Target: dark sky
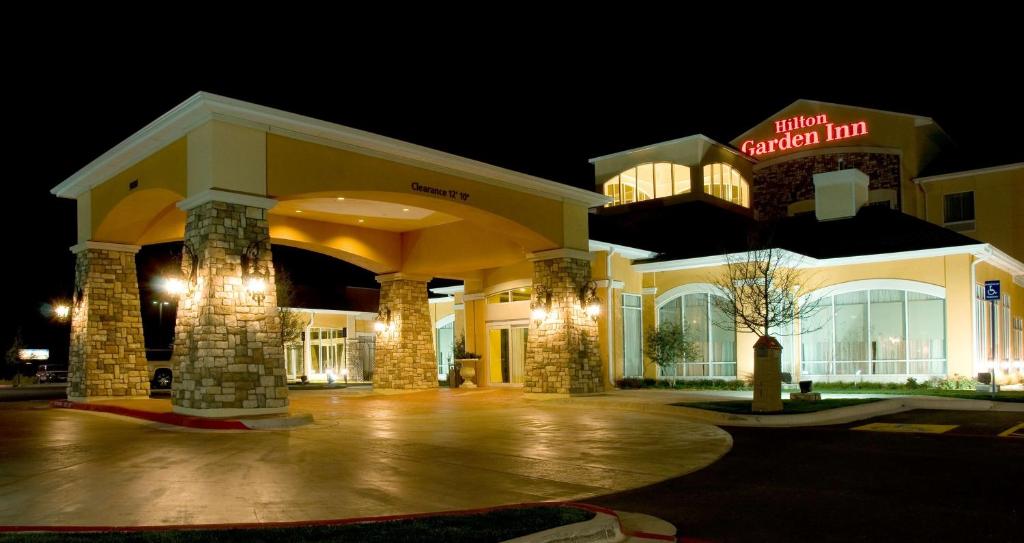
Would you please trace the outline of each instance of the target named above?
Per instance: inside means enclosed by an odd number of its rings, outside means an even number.
[[[18,88],[7,99],[8,134],[16,143],[7,147],[6,212],[1,215],[8,246],[5,275],[7,292],[0,341],[5,351],[17,326],[43,342],[66,337],[66,327],[45,321],[38,309],[50,300],[70,295],[74,267],[68,247],[75,243],[74,201],[56,199],[47,191],[79,168],[200,89],[316,117],[582,187],[594,185],[587,158],[701,132],[724,143],[799,97],[932,116],[968,154],[988,165],[1024,160],[1020,134],[1024,113],[1020,83],[1021,47],[1011,39],[950,43],[938,32],[924,34],[910,21],[898,31],[916,35],[914,43],[887,42],[882,50],[859,46],[782,55],[775,41],[727,49],[721,42],[708,42],[700,48],[652,46],[663,53],[654,57],[649,50],[608,48],[608,40],[577,42],[564,49],[522,49],[518,44],[530,41],[527,33],[495,50],[479,49],[472,41],[448,41],[442,50],[412,46],[371,59],[367,55],[382,44],[348,38],[309,45],[318,55],[290,54],[296,48],[248,50],[248,43],[209,51],[184,49],[178,57],[150,55],[137,40],[120,41],[106,48],[43,57],[17,56],[6,67],[7,81]]]

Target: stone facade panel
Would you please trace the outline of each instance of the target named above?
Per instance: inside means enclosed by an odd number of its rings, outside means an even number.
[[[86,248],[76,255],[75,294],[71,319],[71,343],[69,353],[69,398],[82,399],[108,397],[145,398],[149,396],[150,384],[142,326],[140,301],[134,253],[104,249]]]

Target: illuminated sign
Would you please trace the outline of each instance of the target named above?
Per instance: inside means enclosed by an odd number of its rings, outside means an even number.
[[[49,349],[18,349],[18,356],[19,360],[49,360]]]
[[[838,141],[861,136],[868,134],[868,127],[866,121],[858,121],[847,124],[835,124],[829,121],[826,114],[822,113],[812,116],[799,116],[774,121],[776,137],[759,141],[749,140],[743,141],[739,149],[750,156],[757,157],[783,151],[788,151],[827,142]]]

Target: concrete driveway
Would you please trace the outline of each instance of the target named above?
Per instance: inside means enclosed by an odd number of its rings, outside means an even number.
[[[727,452],[733,440],[721,429],[664,415],[612,410],[591,410],[523,399],[519,390],[439,391],[393,395],[337,390],[291,392],[293,411],[313,412],[315,424],[290,431],[241,431],[219,432],[179,429],[109,415],[48,408],[42,401],[0,404],[0,525],[141,525],[284,521],[370,516],[473,508],[520,502],[579,499],[643,486],[704,468]]]

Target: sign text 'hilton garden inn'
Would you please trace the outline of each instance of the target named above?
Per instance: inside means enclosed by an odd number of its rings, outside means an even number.
[[[740,147],[741,151],[753,157],[760,157],[782,151],[791,150],[827,142],[837,141],[862,136],[868,134],[868,127],[866,121],[858,121],[846,124],[835,124],[829,121],[826,114],[823,113],[811,116],[800,116],[774,121],[776,137],[759,141],[751,140],[743,141]]]

